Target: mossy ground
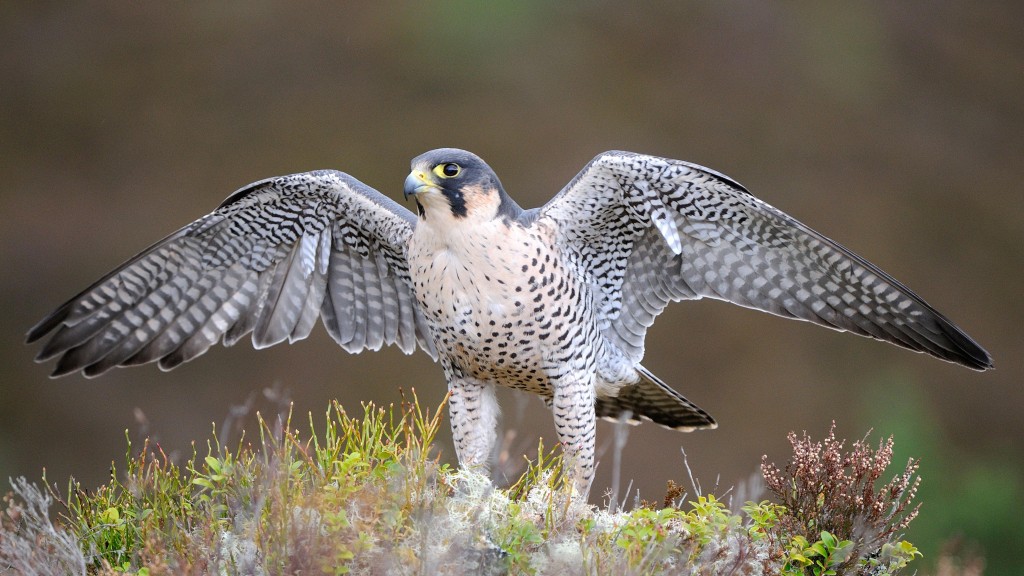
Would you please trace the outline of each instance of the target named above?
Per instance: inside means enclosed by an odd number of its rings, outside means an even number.
[[[336,402],[327,409],[325,428],[300,431],[290,416],[274,423],[261,420],[258,433],[229,447],[213,439],[180,467],[154,445],[129,446],[124,466],[112,470],[110,483],[90,491],[71,481],[66,488],[41,488],[22,479],[14,480],[0,527],[0,566],[22,574],[497,574],[874,574],[897,574],[920,553],[897,535],[914,515],[907,508],[916,486],[913,463],[877,492],[875,484],[891,457],[891,441],[875,450],[859,441],[848,454],[831,433],[823,444],[793,437],[794,459],[781,469],[765,463],[766,478],[778,501],[748,502],[734,511],[712,493],[687,496],[674,484],[662,503],[639,502],[628,512],[616,505],[594,506],[573,495],[562,478],[560,457],[543,449],[519,481],[507,489],[496,489],[487,477],[443,466],[431,444],[441,424],[442,406],[427,411],[414,399],[398,408],[364,405],[360,417],[352,417]]]

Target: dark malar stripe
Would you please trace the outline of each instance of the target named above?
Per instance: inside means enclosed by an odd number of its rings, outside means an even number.
[[[467,209],[464,196],[461,191],[455,191],[444,189],[444,195],[448,198],[452,215],[457,218],[463,218],[467,216]]]

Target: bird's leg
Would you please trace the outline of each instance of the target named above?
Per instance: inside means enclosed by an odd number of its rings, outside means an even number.
[[[592,381],[582,381],[573,377],[552,379],[554,394],[550,404],[554,417],[554,422],[566,461],[572,467],[574,484],[578,494],[586,498],[593,480],[595,467],[595,402],[594,387]]]
[[[485,474],[489,472],[492,454],[496,438],[496,425],[499,412],[493,385],[473,379],[461,378],[452,378],[449,382],[449,389],[451,393],[449,400],[449,410],[454,444],[460,464],[465,468],[471,468]]]

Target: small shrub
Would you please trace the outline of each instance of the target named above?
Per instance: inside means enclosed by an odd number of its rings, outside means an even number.
[[[820,575],[846,573],[854,569],[859,573],[878,575],[895,573],[920,553],[909,543],[892,540],[917,516],[919,505],[910,507],[921,479],[916,474],[918,462],[911,459],[902,472],[880,487],[876,488],[893,457],[893,438],[881,441],[875,450],[862,439],[854,442],[849,452],[844,452],[845,441],[836,440],[834,423],[823,442],[814,442],[805,433],[801,439],[791,432],[787,437],[793,449],[793,457],[782,470],[762,457],[762,470],[768,490],[778,499],[784,511],[778,518],[777,530],[788,535],[788,573]]]

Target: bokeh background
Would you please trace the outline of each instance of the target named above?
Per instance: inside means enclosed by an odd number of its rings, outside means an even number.
[[[62,485],[71,474],[89,487],[102,483],[125,450],[125,437],[153,436],[169,452],[188,457],[193,439],[204,444],[214,422],[236,434],[258,408],[273,414],[290,397],[298,414],[322,414],[332,397],[358,411],[359,401],[395,402],[403,386],[435,406],[444,394],[442,374],[425,356],[406,357],[394,350],[351,356],[338,349],[320,327],[302,343],[255,352],[248,343],[218,349],[168,374],[150,366],[113,372],[91,382],[77,376],[51,381],[22,336],[43,315],[132,254],[213,208],[233,190],[261,177],[336,167],[397,198],[411,157],[437,146],[467,147],[487,159],[519,202],[530,207],[548,200],[595,154],[613,147],[689,160],[726,173],[761,197],[879,264],[961,325],[994,354],[997,371],[981,374],[871,341],[710,301],[672,306],[649,332],[647,366],[719,419],[719,430],[683,435],[647,425],[631,429],[620,467],[622,481],[646,499],[660,500],[667,479],[689,483],[680,447],[704,490],[749,487],[763,453],[780,462],[789,454],[785,433],[804,430],[820,439],[835,419],[840,438],[896,436],[898,460],[921,456],[923,511],[907,536],[932,558],[951,538],[987,556],[989,574],[1014,573],[1024,548],[1024,402],[1021,324],[1024,251],[1024,3],[772,3],[736,1],[691,4],[669,1],[632,6],[596,1],[560,4],[535,1],[474,2],[454,0],[410,3],[287,3],[236,1],[171,6],[152,2],[4,2],[0,7],[0,271],[0,477],[42,475]],[[541,436],[554,439],[550,416],[535,398],[502,393],[511,471]],[[612,485],[612,425],[601,425],[598,442],[605,450],[593,500]],[[444,459],[454,460],[447,433],[440,441]]]

